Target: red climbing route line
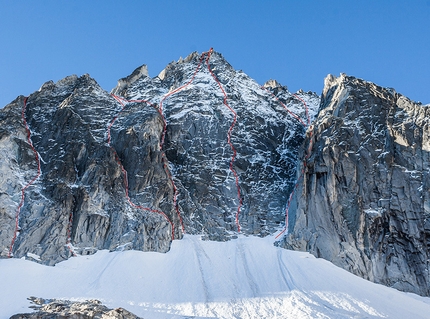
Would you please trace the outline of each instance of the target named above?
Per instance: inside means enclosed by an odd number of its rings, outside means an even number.
[[[25,200],[25,191],[40,177],[41,173],[41,168],[40,159],[38,154],[31,140],[31,132],[29,128],[28,124],[25,118],[25,114],[27,103],[28,97],[24,97],[23,106],[21,114],[22,120],[26,130],[27,134],[27,141],[31,148],[33,152],[38,165],[37,172],[36,176],[21,189],[21,200],[17,208],[15,216],[15,229],[13,237],[11,243],[8,255],[9,258],[13,256],[13,247],[16,240],[19,229],[19,220],[20,212]]]
[[[265,90],[273,96],[283,107],[291,116],[297,120],[305,127],[308,125],[310,125],[310,119],[307,105],[304,100],[299,97],[295,94],[293,94],[294,97],[301,101],[304,105],[307,118],[307,124],[296,114],[294,113],[290,110],[287,107],[282,101],[269,90],[266,87],[262,86],[260,87]]]
[[[224,95],[223,104],[230,110],[234,117],[230,127],[228,131],[227,137],[227,141],[231,148],[233,153],[230,163],[230,169],[235,177],[235,181],[237,189],[237,194],[239,202],[237,210],[235,220],[236,218],[236,223],[239,233],[241,228],[239,221],[240,210],[243,203],[240,190],[238,174],[234,168],[234,162],[237,155],[237,151],[231,141],[232,132],[237,121],[237,113],[231,108],[227,102],[227,95],[223,87],[218,79],[210,67],[209,60],[213,51],[212,47],[207,53],[206,61],[207,67],[210,73],[216,82],[223,94]]]
[[[302,102],[304,106],[306,114],[307,124],[297,115],[288,109],[285,104],[276,97],[273,93],[263,86],[262,88],[271,94],[284,108],[292,116],[297,120],[305,127],[309,126],[309,132],[310,130],[309,136],[310,142],[307,151],[307,153],[302,163],[302,169],[299,177],[290,195],[286,206],[285,215],[285,226],[281,232],[275,237],[275,239],[279,238],[282,234],[286,232],[288,228],[288,224],[289,210],[294,193],[301,181],[304,177],[305,172],[305,168],[307,165],[307,160],[309,159],[313,145],[312,140],[312,129],[310,117],[307,105],[305,101],[297,95],[293,94],[294,97]]]
[[[167,130],[167,122],[163,113],[163,103],[167,98],[180,91],[184,89],[192,83],[202,63],[203,59],[205,53],[203,53],[200,58],[199,62],[192,76],[188,82],[181,86],[171,91],[164,95],[159,104],[158,112],[162,118],[163,122],[163,131],[162,136],[160,142],[160,149],[162,152],[162,156],[163,166],[167,175],[168,175],[174,191],[173,202],[175,209],[180,220],[181,225],[183,234],[185,230],[182,218],[179,209],[178,202],[177,204],[178,191],[172,175],[169,170],[167,158],[164,151],[162,151],[164,144],[166,134]]]
[[[213,49],[211,48],[208,52],[204,52],[201,54],[199,62],[190,80],[183,85],[165,94],[160,101],[159,106],[157,110],[161,117],[163,122],[163,130],[159,145],[162,156],[163,167],[172,185],[174,193],[173,198],[173,203],[181,224],[182,232],[185,233],[185,229],[177,201],[178,191],[172,175],[169,168],[166,154],[163,150],[167,128],[167,122],[163,112],[163,103],[167,98],[184,89],[192,83],[202,64],[204,58],[206,55],[206,63],[209,71],[222,92],[224,96],[223,102],[234,115],[234,119],[229,129],[227,140],[233,152],[233,155],[230,164],[230,169],[234,175],[237,188],[239,203],[236,215],[236,224],[240,233],[239,215],[242,204],[242,201],[239,184],[239,178],[237,173],[234,169],[233,164],[237,154],[236,150],[231,142],[231,135],[234,127],[237,121],[237,113],[227,104],[227,95],[220,82],[210,68],[209,61]],[[128,184],[127,173],[122,165],[116,152],[110,144],[111,138],[110,130],[112,126],[125,107],[125,103],[136,102],[144,102],[151,105],[151,103],[145,100],[128,100],[112,94],[112,95],[123,107],[121,111],[116,115],[108,127],[108,144],[114,151],[116,160],[120,166],[125,178],[124,182],[126,191],[126,196],[131,206],[138,208],[155,212],[162,214],[172,225],[172,239],[174,232],[174,228],[173,224],[163,212],[149,209],[144,207],[138,206],[131,202],[128,193]]]
[[[178,191],[172,175],[168,166],[168,163],[167,158],[164,151],[162,151],[162,157],[163,167],[172,185],[174,193],[173,194],[173,204],[177,214],[180,220],[182,233],[185,233],[185,229],[181,215],[179,209],[177,202]]]
[[[304,104],[305,110],[307,121],[307,125],[308,127],[311,123],[309,112],[306,102],[296,94],[293,94],[293,96],[297,98],[299,100]]]
[[[182,232],[185,233],[185,229],[182,217],[180,213],[178,203],[177,204],[178,191],[172,175],[169,168],[168,163],[167,157],[163,149],[166,134],[167,130],[167,122],[163,113],[163,103],[167,98],[176,93],[184,89],[192,83],[201,65],[203,60],[204,54],[202,54],[199,62],[191,78],[188,82],[181,86],[171,91],[164,95],[159,104],[157,110],[161,117],[163,122],[163,130],[161,138],[159,145],[162,157],[163,167],[172,185],[174,193],[173,196],[173,204],[175,208],[177,214],[180,221]],[[123,98],[113,95],[114,98],[122,105],[124,110],[125,106],[123,102],[144,102],[148,104],[152,104],[145,100],[127,100]],[[108,143],[110,144],[110,124],[108,135]],[[172,225],[173,228],[173,223],[169,220]],[[128,192],[126,189],[127,195],[128,197]],[[114,121],[117,119],[115,117]]]
[[[120,97],[112,94],[113,97],[121,104],[122,108],[112,120],[108,126],[107,133],[107,142],[109,146],[114,153],[115,159],[119,166],[123,174],[124,178],[124,186],[125,190],[126,198],[129,204],[134,208],[151,212],[156,213],[161,215],[170,223],[172,230],[172,240],[174,240],[174,236],[175,228],[172,222],[165,213],[159,210],[153,209],[139,205],[133,203],[129,196],[128,174],[123,165],[115,149],[111,144],[111,129],[113,125],[120,115],[124,110],[126,106],[125,102],[133,102],[146,103],[150,105],[152,104],[145,100],[127,100]]]
[[[160,114],[163,118],[164,124],[164,128],[162,136],[160,143],[160,150],[163,147],[165,138],[166,132],[167,123],[163,114],[163,102],[170,96],[184,89],[193,82],[194,79],[202,63],[205,53],[202,53],[200,60],[191,78],[188,82],[181,86],[169,92],[165,95],[163,97],[160,102],[159,107],[159,112]]]

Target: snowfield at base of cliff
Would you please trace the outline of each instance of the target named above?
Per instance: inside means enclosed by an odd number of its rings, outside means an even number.
[[[307,253],[290,251],[273,246],[274,237],[261,238],[241,236],[237,239],[226,242],[203,241],[199,236],[186,235],[183,240],[173,242],[171,249],[168,253],[130,251],[116,252],[100,251],[90,256],[79,256],[60,263],[53,267],[41,265],[28,260],[18,259],[0,259],[0,279],[3,292],[0,301],[0,318],[8,318],[14,314],[31,312],[28,296],[74,300],[98,299],[111,308],[122,307],[145,319],[178,318],[342,318],[428,318],[430,311],[430,299],[372,283],[351,274],[322,259],[318,259]]]

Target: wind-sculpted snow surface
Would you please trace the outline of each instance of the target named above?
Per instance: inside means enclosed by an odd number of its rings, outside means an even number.
[[[76,254],[90,254],[100,249],[118,250],[129,249],[164,252],[169,251],[172,239],[180,239],[184,233],[201,234],[207,239],[224,241],[237,236],[239,224],[241,233],[266,236],[282,227],[287,200],[294,184],[298,150],[304,138],[304,129],[272,95],[277,96],[290,110],[306,119],[303,103],[275,81],[266,84],[267,91],[241,71],[235,71],[219,53],[210,51],[203,54],[193,53],[185,59],[170,63],[157,77],[149,78],[146,66],[139,67],[129,76],[120,80],[112,95],[105,91],[88,75],[68,77],[56,83],[48,82],[28,97],[24,117],[28,124],[33,145],[40,157],[41,173],[38,179],[25,190],[25,199],[19,215],[17,234],[12,253],[14,257],[25,257],[51,265]],[[20,201],[21,189],[37,174],[37,163],[26,137],[26,130],[21,117],[24,99],[20,97],[1,111],[0,170],[1,174],[0,255],[6,258],[14,235],[16,211]],[[311,116],[315,115],[319,102],[317,94],[299,91],[298,95],[307,101]]]
[[[30,304],[27,297],[34,296],[50,299],[66,299],[83,302],[89,299],[97,299],[110,308],[122,307],[140,317],[149,319],[224,318],[253,319],[257,318],[308,319],[320,318],[343,319],[356,318],[425,319],[430,312],[430,299],[402,292],[364,280],[345,271],[322,259],[318,259],[308,253],[290,251],[273,246],[273,237],[262,238],[241,236],[237,239],[226,242],[202,241],[199,236],[186,235],[182,241],[174,241],[170,251],[165,254],[133,251],[115,252],[100,251],[91,256],[79,256],[50,267],[18,259],[0,259],[0,272],[2,287],[7,287],[7,291],[0,299],[0,318],[7,318],[17,313],[28,313]]]

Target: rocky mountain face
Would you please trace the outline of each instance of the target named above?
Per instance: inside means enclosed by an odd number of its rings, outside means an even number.
[[[0,257],[26,258],[50,265],[79,254],[91,254],[100,249],[118,250],[131,249],[147,251],[168,252],[172,240],[181,239],[184,233],[203,235],[204,239],[222,241],[235,238],[238,234],[264,236],[278,232],[287,224],[289,228],[277,244],[285,248],[308,251],[366,279],[402,290],[430,296],[429,255],[430,236],[429,156],[430,146],[429,107],[415,103],[392,90],[346,75],[327,77],[321,98],[314,93],[299,91],[295,95],[275,81],[269,81],[262,87],[244,73],[236,70],[218,53],[211,50],[201,54],[195,53],[170,64],[156,77],[150,77],[145,64],[120,81],[111,93],[106,92],[89,76],[70,76],[56,83],[48,82],[28,97],[21,96],[0,111]],[[307,118],[314,121],[309,127]]]
[[[304,157],[307,150],[306,146],[311,145],[309,157],[304,168],[305,173],[295,192],[290,211],[290,232],[280,244],[287,248],[308,251],[316,256],[324,258],[345,269],[366,279],[402,290],[430,296],[429,254],[430,242],[430,185],[429,172],[430,131],[429,124],[430,108],[413,102],[396,92],[356,78],[342,75],[338,78],[331,76],[326,78],[319,113],[301,151],[300,157]]]
[[[141,319],[141,318],[122,308],[110,309],[97,300],[90,300],[79,302],[78,301],[58,300],[54,299],[52,300],[34,297],[30,297],[29,299],[34,305],[30,307],[37,311],[36,312],[14,315],[9,319]]]
[[[241,71],[234,70],[220,54],[211,50],[200,55],[196,53],[168,65],[157,77],[149,78],[146,66],[139,67],[129,76],[120,80],[110,95],[88,76],[70,76],[56,83],[48,82],[27,98],[21,96],[0,111],[0,256],[26,258],[51,265],[77,254],[90,254],[100,249],[118,250],[127,249],[168,252],[172,240],[181,238],[184,233],[203,234],[206,239],[222,241],[233,238],[239,234],[265,236],[282,227],[287,199],[294,185],[296,164],[299,150],[304,138],[304,128],[285,108],[303,118],[314,116],[319,105],[319,95],[300,91],[295,96],[275,81],[270,81],[263,88]]]

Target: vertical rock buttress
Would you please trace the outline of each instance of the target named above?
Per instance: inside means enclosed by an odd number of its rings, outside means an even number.
[[[319,113],[313,127],[313,144],[312,153],[305,168],[305,176],[297,191],[291,208],[292,220],[289,233],[279,245],[291,249],[308,251],[368,280],[406,291],[428,296],[430,292],[429,259],[430,237],[430,165],[429,156],[430,148],[429,107],[415,103],[393,90],[380,87],[372,83],[342,74],[338,79],[330,75],[326,79]],[[304,144],[309,144],[309,138]]]

